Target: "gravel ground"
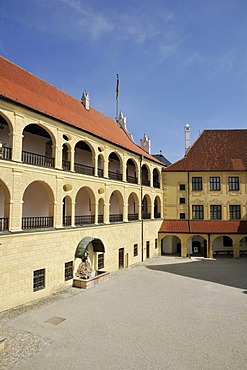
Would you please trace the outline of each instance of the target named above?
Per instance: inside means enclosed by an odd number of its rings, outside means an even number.
[[[1,313],[0,318],[1,335],[6,337],[6,346],[0,357],[0,369],[37,370],[85,370],[167,369],[172,370],[245,370],[247,366],[247,258],[210,260],[204,259],[181,259],[170,257],[154,258],[112,274],[110,280],[87,291],[73,288],[68,288],[44,299]],[[55,319],[62,320],[57,324],[51,323]]]

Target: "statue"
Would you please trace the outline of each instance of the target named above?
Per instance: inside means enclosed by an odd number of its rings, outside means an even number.
[[[89,255],[88,251],[85,251],[85,253],[83,257],[82,258],[82,262],[80,263],[76,273],[76,277],[84,279],[88,279],[92,276],[93,272],[93,270],[90,262],[88,256]]]

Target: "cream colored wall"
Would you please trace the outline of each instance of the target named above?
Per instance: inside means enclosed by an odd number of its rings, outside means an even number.
[[[152,207],[151,218],[153,218],[154,199],[158,195],[162,202],[163,190],[144,186],[142,192],[140,184],[140,156],[103,141],[72,127],[65,126],[61,123],[5,102],[0,101],[0,112],[9,123],[9,136],[12,149],[12,161],[0,160],[0,179],[1,189],[5,189],[5,200],[1,202],[1,215],[5,206],[5,213],[9,219],[9,232],[0,233],[0,261],[1,265],[0,294],[0,311],[49,294],[65,284],[71,285],[71,281],[64,282],[64,263],[73,260],[77,245],[84,236],[93,236],[102,240],[106,248],[105,259],[105,271],[116,271],[118,267],[118,248],[124,248],[125,266],[128,260],[129,265],[141,261],[142,239],[143,234],[143,248],[144,260],[146,255],[146,241],[150,241],[150,257],[158,254],[155,243],[161,223],[161,219],[128,222],[128,207],[130,194],[135,194],[136,212],[141,218],[141,194],[149,196]],[[63,144],[68,145],[70,161],[75,162],[74,150],[76,143],[81,140],[85,141],[92,149],[93,164],[97,175],[98,155],[102,155],[105,177],[108,173],[108,155],[114,151],[120,156],[123,169],[123,181],[114,181],[96,176],[88,176],[72,172],[62,171],[62,152]],[[55,168],[35,167],[21,162],[22,142],[23,129],[30,123],[38,124],[48,131],[53,143],[53,148],[55,160]],[[77,200],[77,196],[84,187],[88,189],[95,211],[96,222],[100,203],[101,212],[104,212],[104,225],[90,227],[88,226],[77,228],[73,225],[77,201],[84,202],[86,197]],[[36,231],[22,231],[22,216],[37,216],[35,212],[38,208],[41,215],[47,215],[47,205],[49,209],[49,216],[54,216],[54,230]],[[122,203],[120,208],[123,212],[125,222],[109,224],[110,199],[113,192],[119,195]],[[46,268],[46,288],[33,293],[33,270]],[[125,165],[130,157],[136,164],[139,184],[126,183],[126,170]],[[67,195],[71,204],[72,228],[63,228],[62,224],[63,206],[63,200]],[[157,164],[147,159],[142,159],[152,173]],[[138,256],[133,256],[134,244],[138,244]],[[112,205],[114,212],[119,210],[114,201]],[[86,211],[86,206],[79,206],[80,212]],[[36,149],[30,146],[25,150]],[[26,196],[31,188],[32,194]],[[160,173],[162,166],[158,166]],[[90,199],[88,194],[86,202]],[[80,262],[76,260],[75,265]],[[64,136],[68,137],[67,141]]]

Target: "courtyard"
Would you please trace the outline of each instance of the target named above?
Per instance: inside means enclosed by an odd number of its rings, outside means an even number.
[[[79,369],[179,369],[247,369],[247,258],[235,259],[231,258],[207,259],[200,258],[184,259],[172,257],[159,257],[150,259],[126,269],[121,270],[111,275],[110,279],[90,290],[81,290],[74,288],[69,288],[48,298],[0,314],[1,335],[6,336],[5,349],[0,355],[0,369],[10,369]]]

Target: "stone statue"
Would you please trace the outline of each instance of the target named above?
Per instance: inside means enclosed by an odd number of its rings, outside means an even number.
[[[76,273],[76,277],[84,279],[88,279],[92,276],[93,270],[91,265],[89,261],[88,260],[88,251],[86,251],[84,257],[82,258],[82,262],[80,263]]]

